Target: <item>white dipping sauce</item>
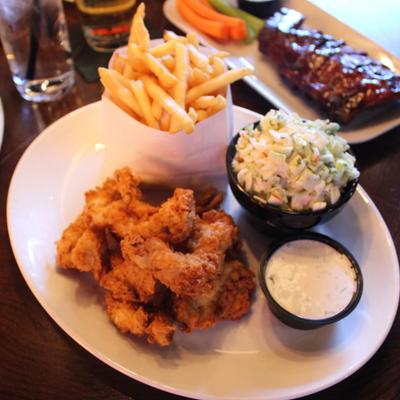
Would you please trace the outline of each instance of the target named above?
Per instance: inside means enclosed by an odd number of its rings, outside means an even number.
[[[319,241],[307,239],[302,239],[289,242],[280,247],[270,258],[266,270],[266,281],[268,289],[275,301],[288,311],[300,317],[311,319],[324,319],[332,316],[340,312],[349,304],[357,287],[355,271],[349,259],[332,247]]]

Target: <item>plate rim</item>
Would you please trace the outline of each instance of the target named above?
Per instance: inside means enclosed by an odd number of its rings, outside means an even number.
[[[58,326],[72,339],[91,354],[109,366],[129,377],[157,389],[178,395],[206,400],[213,399],[243,400],[243,396],[235,397],[224,395],[218,397],[207,395],[198,396],[198,394],[175,388],[138,374],[124,367],[113,360],[108,358],[98,351],[80,335],[75,334],[72,329],[62,322],[62,318],[57,317],[57,313],[40,292],[30,279],[18,252],[12,220],[12,208],[11,199],[15,190],[15,182],[18,178],[25,161],[40,143],[68,118],[78,114],[88,112],[99,107],[101,100],[75,110],[52,123],[37,136],[26,149],[17,164],[12,176],[8,190],[6,206],[6,217],[8,234],[15,261],[27,285],[38,302]],[[321,384],[308,384],[302,391],[298,391],[295,398],[319,392],[344,380],[358,370],[369,361],[382,345],[392,328],[398,310],[400,295],[399,284],[400,286],[399,261],[391,233],[377,207],[364,189],[359,185],[356,193],[371,207],[374,214],[377,218],[385,233],[385,241],[397,267],[394,278],[397,298],[393,305],[393,310],[385,330],[381,333],[381,337],[372,350],[358,362],[347,369],[337,378]],[[260,114],[242,107],[234,106],[240,112],[247,113],[259,119]],[[273,398],[277,400],[293,399],[293,395],[280,395]],[[254,399],[261,399],[261,397],[254,397]]]

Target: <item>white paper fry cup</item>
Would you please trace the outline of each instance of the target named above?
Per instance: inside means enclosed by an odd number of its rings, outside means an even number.
[[[232,105],[230,92],[228,88],[227,93],[227,105],[225,109],[195,125],[195,129],[191,134],[187,134],[182,131],[173,134],[148,127],[127,114],[112,102],[106,95],[102,97],[101,110],[103,143],[105,147],[105,160],[103,172],[104,176],[111,176],[115,169],[127,166],[146,183],[158,186],[199,188],[208,186],[225,187],[225,155],[227,144],[232,131]]]
[[[156,186],[203,188],[209,186],[213,186],[225,191],[226,184],[225,151],[232,133],[232,102],[230,89],[228,86],[226,95],[227,105],[224,109],[210,117],[196,124],[193,132],[189,135],[182,131],[173,134],[151,128],[136,120],[127,114],[110,100],[107,91],[103,95],[101,105],[102,131],[105,155],[105,160],[103,172],[104,176],[110,176],[115,169],[127,166],[145,183]]]

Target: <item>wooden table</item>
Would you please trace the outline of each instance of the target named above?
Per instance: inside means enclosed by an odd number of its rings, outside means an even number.
[[[49,104],[33,105],[21,99],[14,88],[3,52],[0,51],[0,95],[4,104],[5,120],[4,140],[0,155],[0,200],[1,204],[0,225],[0,399],[176,399],[180,397],[159,391],[127,377],[109,367],[84,350],[57,326],[35,299],[20,273],[9,243],[6,221],[6,200],[9,183],[18,160],[32,141],[44,128],[57,119],[77,108],[99,99],[102,91],[99,82],[88,84],[77,73],[77,82],[74,90],[60,102]],[[390,132],[370,142],[353,147],[360,164],[361,172],[361,183],[379,209],[391,232],[398,254],[400,250],[400,179],[400,126]],[[400,322],[398,316],[383,345],[367,364],[347,379],[331,388],[308,398],[313,399],[400,399]],[[364,14],[371,12],[371,8],[362,9],[366,1],[354,2],[353,8],[359,7],[357,14],[350,18],[366,34],[377,34],[377,42],[381,38],[389,50],[391,45],[397,50],[400,33],[398,23],[392,23],[400,13],[397,3],[391,0],[381,0],[379,4],[387,3],[390,7],[380,9],[380,18],[376,19]],[[271,105],[244,84],[240,82],[233,85],[233,97],[236,104],[265,114]],[[147,16],[158,29],[172,28],[160,11],[162,0],[147,1]],[[71,27],[78,22],[74,4],[65,4],[68,20]],[[370,0],[371,5],[377,3]]]

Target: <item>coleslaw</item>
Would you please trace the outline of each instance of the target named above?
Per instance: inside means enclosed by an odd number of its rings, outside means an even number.
[[[236,146],[236,153],[232,163],[233,169],[242,188],[261,203],[273,205],[290,211],[322,210],[328,205],[336,203],[340,197],[342,189],[351,181],[359,177],[359,172],[355,166],[355,157],[348,152],[349,146],[345,139],[337,135],[339,125],[328,120],[318,120],[312,121],[303,119],[294,113],[288,113],[277,110],[270,110],[257,126],[249,126],[241,131]]]

